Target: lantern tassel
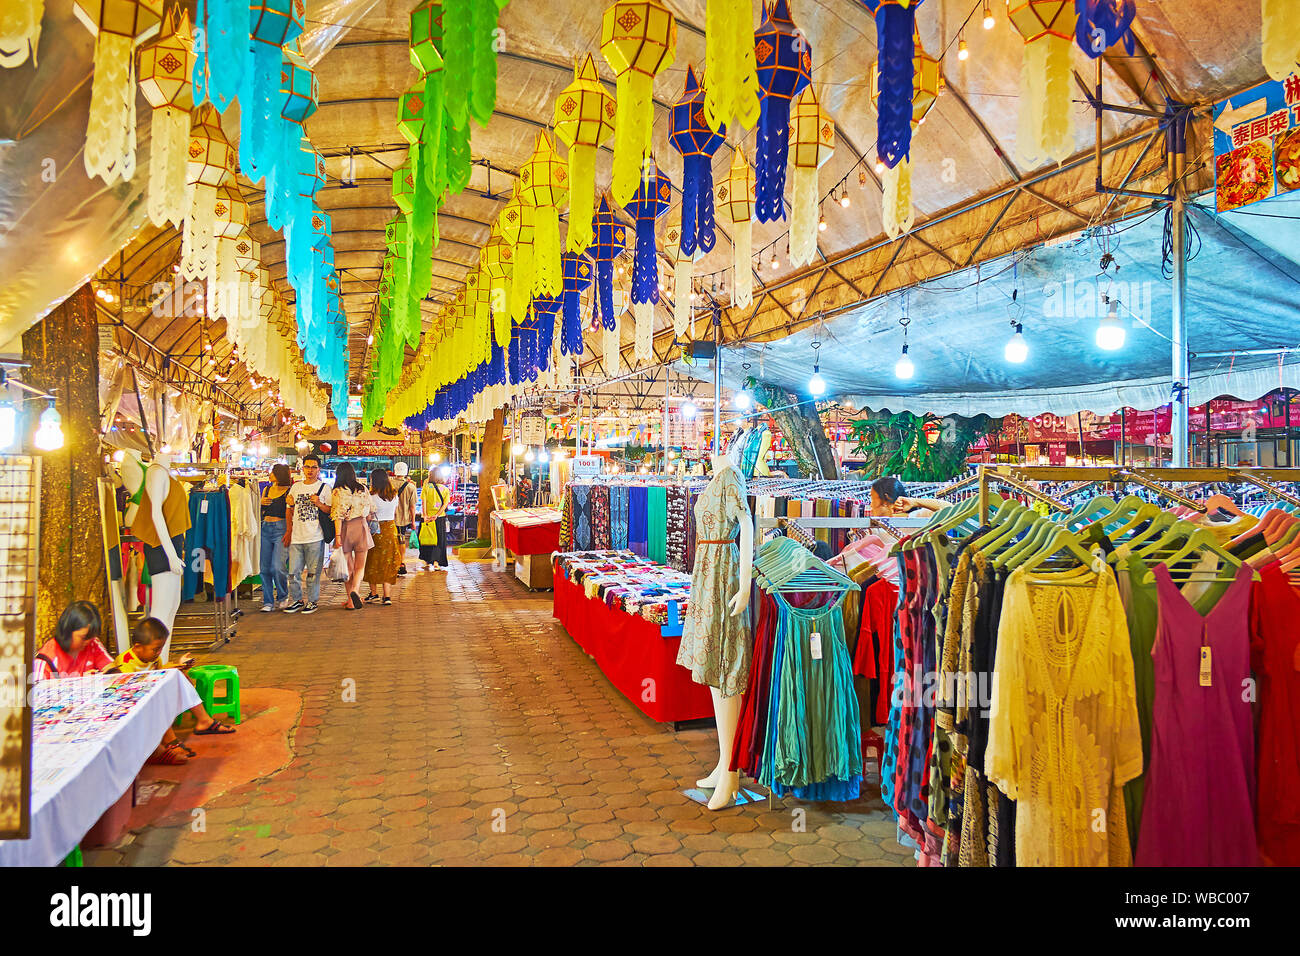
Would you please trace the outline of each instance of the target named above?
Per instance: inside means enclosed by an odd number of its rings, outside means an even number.
[[[653,346],[654,302],[634,302],[632,307],[635,323],[634,356],[638,362],[643,361],[649,362],[654,359]]]
[[[535,266],[534,245],[530,234],[526,242],[523,236],[514,245],[515,264],[512,283],[510,289],[510,315],[513,320],[520,321],[526,313],[535,283]]]
[[[1070,54],[1072,40],[1049,34],[1025,44],[1020,91],[1022,105],[1017,140],[1018,159],[1030,165],[1047,161],[1060,161],[1067,158],[1073,147],[1069,126],[1071,77]]]
[[[616,326],[612,329],[608,328],[604,329],[603,346],[603,365],[606,376],[613,376],[619,372],[620,364],[620,336]]]
[[[153,110],[150,140],[150,170],[147,209],[151,222],[160,227],[170,221],[179,227],[184,217],[186,158],[190,120],[188,112],[170,106]]]
[[[904,159],[892,168],[887,167],[882,176],[883,195],[882,200],[882,225],[889,237],[894,239],[902,232],[910,230],[914,221],[914,213],[911,201],[911,183],[910,160]]]
[[[96,38],[91,100],[83,160],[88,177],[100,176],[109,186],[120,177],[129,181],[134,164],[135,91],[132,38],[101,31]]]
[[[582,253],[592,242],[593,235],[591,223],[594,211],[595,167],[596,147],[575,143],[568,152],[568,160],[571,183],[570,194],[570,208],[566,241],[567,252]]]
[[[688,255],[679,255],[676,260],[674,270],[674,297],[673,324],[675,336],[679,338],[685,335],[690,324],[692,313],[690,298],[691,286],[693,275],[693,258]]]
[[[758,121],[760,112],[753,32],[753,18],[750,0],[708,0],[706,15],[706,71],[710,81],[705,89],[704,114],[709,127],[716,132],[727,126],[737,129],[751,127]]]
[[[716,241],[711,156],[697,155],[684,155],[683,162],[681,251],[688,256],[693,255],[697,247],[706,252],[713,248]]]
[[[533,294],[553,296],[562,292],[562,280],[561,247],[559,232],[559,211],[555,205],[536,206],[534,222],[534,238],[535,276],[533,286]]]
[[[508,306],[509,286],[506,280],[501,278],[492,278],[489,299],[489,304],[492,312],[493,330],[496,343],[504,347],[512,342],[512,323]]]
[[[784,197],[788,147],[790,101],[778,96],[767,96],[762,101],[760,126],[755,155],[755,216],[761,223],[785,220]]]
[[[739,308],[746,308],[752,305],[752,221],[747,219],[732,223],[732,237],[734,249],[732,287],[732,305]]]
[[[879,6],[875,12],[877,30],[879,95],[878,102],[877,155],[887,168],[891,168],[910,154],[914,94],[915,4],[906,7],[891,4]]]
[[[793,171],[792,196],[791,204],[792,214],[789,238],[791,264],[795,267],[811,263],[817,249],[818,168],[796,166]]]
[[[188,187],[190,203],[189,212],[184,221],[182,236],[182,253],[181,272],[188,279],[207,278],[213,259],[215,238],[214,209],[216,201],[216,187],[200,183]]]
[[[653,116],[652,95],[653,77],[631,70],[619,74],[616,83],[615,149],[613,158],[611,191],[617,203],[624,206],[633,199],[638,189],[643,158],[650,152]]]
[[[605,329],[614,328],[616,320],[613,307],[613,264],[611,260],[596,259],[596,279],[597,289],[596,302],[598,306],[602,324]]]

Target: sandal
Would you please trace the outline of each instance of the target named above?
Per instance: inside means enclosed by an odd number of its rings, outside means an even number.
[[[186,765],[189,758],[181,752],[178,740],[166,746],[162,752],[151,754],[145,763],[153,765]]]
[[[174,746],[183,751],[184,751],[187,756],[192,758],[198,756],[197,752],[191,749],[178,739],[178,740],[174,742]]]
[[[354,609],[359,609],[363,607],[363,602],[357,592],[350,592],[349,598]]]
[[[207,728],[203,730],[194,730],[193,736],[221,735],[236,734],[236,728],[224,724],[220,721],[214,719],[212,724]]]

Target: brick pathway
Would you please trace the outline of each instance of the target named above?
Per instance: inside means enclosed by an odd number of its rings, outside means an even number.
[[[552,618],[550,593],[529,594],[513,577],[492,572],[488,564],[453,564],[450,572],[405,576],[393,607],[344,612],[338,585],[327,585],[316,615],[262,615],[248,602],[238,638],[216,657],[238,664],[245,686],[284,688],[302,696],[303,710],[289,741],[293,757],[287,768],[214,798],[203,808],[207,829],[195,833],[190,811],[177,812],[127,836],[112,848],[87,853],[87,865],[125,864],[364,865],[763,865],[816,864],[911,865],[911,856],[898,846],[880,800],[803,806],[792,800],[711,813],[679,793],[716,760],[716,737],[711,727],[677,732],[648,720],[614,689]]]

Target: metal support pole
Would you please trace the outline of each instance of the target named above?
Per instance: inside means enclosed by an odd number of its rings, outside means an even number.
[[[1172,413],[1172,466],[1188,467],[1188,440],[1189,424],[1188,407],[1189,353],[1187,337],[1186,297],[1187,273],[1185,222],[1186,202],[1182,180],[1186,157],[1186,111],[1180,111],[1168,132],[1174,179],[1171,184],[1172,200],[1170,212],[1171,220],[1173,256],[1172,325],[1172,379],[1174,391]]]
[[[721,375],[722,357],[720,345],[720,315],[719,311],[715,306],[712,318],[715,350],[714,361],[713,392],[713,439],[712,452],[715,457],[721,454],[721,438],[720,434],[721,424]]]
[[[1126,407],[1121,407],[1121,425],[1120,448],[1120,458],[1119,463],[1122,468],[1126,463]]]
[[[670,375],[669,366],[665,362],[664,369],[665,380],[664,385],[662,434],[663,456],[663,471],[666,475],[669,471],[669,462],[668,458],[669,442],[669,393]]]

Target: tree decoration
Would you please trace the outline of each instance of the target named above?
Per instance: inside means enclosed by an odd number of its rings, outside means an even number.
[[[872,13],[876,23],[878,59],[875,69],[877,118],[877,158],[888,169],[893,169],[910,156],[914,93],[915,13],[922,0],[861,0]]]
[[[680,250],[684,256],[693,256],[697,248],[704,252],[711,251],[715,243],[712,165],[713,156],[725,139],[725,128],[715,132],[709,127],[704,114],[705,93],[698,83],[692,68],[688,66],[684,93],[673,106],[670,142],[683,158],[682,207]]]
[[[706,14],[706,73],[709,79],[704,98],[704,116],[709,127],[720,133],[728,126],[737,129],[752,127],[760,117],[759,92],[753,36],[753,17],[751,0],[708,0]]]
[[[181,273],[188,279],[208,278],[215,267],[215,212],[217,187],[221,185],[234,165],[234,151],[222,131],[214,111],[209,104],[200,109],[197,121],[190,133],[187,166],[187,189],[191,201],[182,231]]]
[[[512,247],[514,264],[509,297],[509,311],[512,321],[519,322],[525,317],[531,299],[535,279],[534,226],[535,208],[522,199],[520,182],[517,178],[512,189],[512,196],[503,208],[497,220],[503,239]],[[569,230],[574,228],[570,220]]]
[[[752,223],[754,208],[755,176],[742,148],[738,147],[734,150],[729,172],[718,188],[718,201],[730,223],[733,249],[732,306],[742,308],[752,305]]]
[[[1127,55],[1133,55],[1136,48],[1136,39],[1130,29],[1136,14],[1135,0],[1075,0],[1077,18],[1076,39],[1081,50],[1091,58],[1098,58],[1111,46],[1123,40]],[[1268,0],[1264,0],[1264,6],[1268,7]],[[1296,56],[1293,51],[1292,64]]]
[[[676,44],[676,22],[671,12],[657,0],[619,0],[605,10],[601,34],[601,51],[616,75],[617,104],[611,190],[616,202],[625,206],[637,193],[643,159],[651,152],[653,119],[653,84],[655,76],[673,64]]]
[[[613,328],[616,316],[613,305],[613,263],[622,253],[626,244],[626,227],[617,220],[609,206],[607,198],[602,196],[601,203],[593,219],[593,244],[588,251],[596,266],[596,288],[593,311],[599,315],[605,329]]]
[[[135,170],[136,89],[134,49],[158,33],[161,25],[162,0],[74,0],[73,12],[96,39],[89,115],[83,160],[88,177],[100,176],[109,186],[119,179],[130,180]]]
[[[1300,20],[1292,0],[1261,0],[1262,28],[1262,55],[1264,67],[1271,78],[1276,81],[1284,81],[1288,75],[1296,70],[1296,65],[1300,58]]]
[[[548,135],[543,131],[538,135],[533,155],[520,170],[521,198],[535,207],[534,222],[534,261],[535,275],[533,289],[535,295],[557,296],[562,289],[561,252],[559,229],[559,207],[567,197],[569,191],[567,166],[555,152]]]
[[[557,96],[554,113],[555,135],[569,147],[568,158],[570,177],[570,210],[566,247],[569,252],[583,252],[592,241],[590,225],[594,204],[595,180],[595,159],[598,148],[614,133],[615,100],[602,85],[592,56],[588,53],[575,70],[574,80]]]
[[[140,89],[152,109],[150,148],[150,175],[148,188],[147,209],[151,221],[158,227],[170,222],[180,227],[185,214],[186,169],[192,102],[191,72],[193,63],[193,37],[187,14],[178,7],[173,7],[168,16],[166,29],[158,38],[143,47],[140,53],[139,72]]]
[[[1025,41],[1020,90],[1021,111],[1017,137],[1017,151],[1021,160],[1028,164],[1065,159],[1073,149],[1070,121],[1072,80],[1070,57],[1078,16],[1070,0],[1020,0],[1008,7],[1008,16]]]
[[[7,0],[0,8],[0,67],[13,68],[20,66],[30,57],[35,65],[44,8],[44,0]]]
[[[561,314],[560,351],[563,355],[581,355],[584,349],[580,309],[581,295],[593,281],[593,266],[591,260],[583,253],[565,253],[563,257],[564,288],[560,301]]]
[[[791,117],[791,162],[793,167],[792,214],[790,233],[790,256],[793,267],[811,263],[816,252],[818,232],[818,169],[833,155],[835,143],[835,126],[831,118],[822,107],[813,87],[809,85],[796,102]]]
[[[911,228],[914,220],[914,212],[911,201],[912,192],[909,154],[892,167],[886,166],[881,177],[882,191],[882,225],[887,234],[892,238]],[[936,101],[943,82],[940,61],[926,52],[920,44],[919,34],[913,34],[913,65],[911,129],[915,130],[921,124]],[[872,83],[871,92],[873,102],[878,104],[880,93],[880,76],[878,70],[871,70]]]
[[[761,99],[760,118],[755,157],[755,214],[760,223],[785,219],[784,198],[786,166],[788,151],[789,114],[791,102],[811,82],[811,48],[806,38],[796,27],[790,15],[787,0],[776,0],[774,5],[765,9],[764,19],[754,36],[758,81]]]
[[[636,224],[636,245],[630,298],[635,321],[635,339],[634,354],[637,359],[648,361],[653,358],[652,342],[654,318],[654,306],[659,300],[657,256],[655,238],[655,223],[667,210],[671,200],[672,190],[670,179],[653,163],[653,157],[633,200],[624,207]]]

